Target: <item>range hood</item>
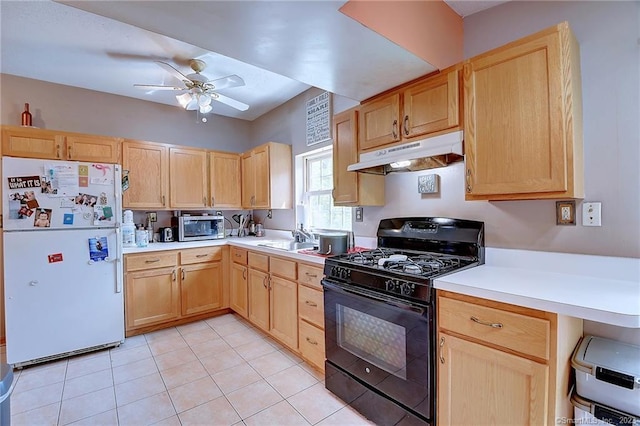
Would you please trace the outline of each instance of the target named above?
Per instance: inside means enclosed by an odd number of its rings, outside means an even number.
[[[463,159],[463,131],[457,131],[437,136],[360,154],[358,163],[352,164],[347,167],[347,171],[355,171],[379,174],[386,174],[391,172],[412,171],[441,167]]]

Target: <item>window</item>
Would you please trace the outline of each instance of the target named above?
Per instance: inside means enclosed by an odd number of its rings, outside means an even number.
[[[344,230],[350,231],[352,227],[352,208],[346,207],[334,207],[332,195],[333,185],[333,167],[332,150],[324,148],[301,156],[302,168],[302,187],[300,203],[303,210],[298,212],[298,223],[303,222],[306,228],[319,229]]]

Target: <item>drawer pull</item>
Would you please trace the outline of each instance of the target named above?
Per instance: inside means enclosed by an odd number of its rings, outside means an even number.
[[[160,261],[160,259],[158,258],[156,259],[151,259],[145,260],[145,263],[155,263]]]
[[[306,341],[311,344],[317,346],[318,344],[319,343],[315,340],[308,337],[306,337]]]
[[[195,258],[201,258],[206,257],[209,255],[207,254],[199,254],[195,256],[197,257]]]
[[[312,307],[317,307],[317,304],[314,302],[307,300],[306,299],[305,304]]]
[[[484,321],[481,320],[474,316],[470,317],[470,319],[476,323],[494,328],[503,328],[503,324],[501,323],[495,323]]]
[[[305,275],[312,278],[317,278],[317,274],[312,274],[308,272],[305,272]]]
[[[443,356],[443,349],[445,341],[445,337],[441,337],[440,342],[440,346],[439,344],[440,349],[439,358],[441,363],[444,364],[445,362],[445,360]]]

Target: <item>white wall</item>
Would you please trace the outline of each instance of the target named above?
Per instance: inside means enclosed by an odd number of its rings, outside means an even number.
[[[353,225],[357,235],[374,236],[379,219],[396,216],[446,216],[485,221],[486,227],[486,246],[631,257],[640,257],[640,131],[638,38],[639,34],[639,2],[595,2],[575,1],[563,2],[513,1],[473,15],[464,19],[465,57],[470,57],[568,19],[580,45],[583,92],[585,176],[585,201],[601,201],[603,226],[598,228],[581,227],[581,201],[578,201],[578,226],[555,226],[555,201],[464,202],[463,164],[427,171],[386,176],[386,206],[382,208],[364,208],[365,222]],[[422,197],[417,192],[418,175],[436,172],[442,178],[440,195]]]
[[[7,125],[20,125],[20,115],[24,108],[24,103],[29,103],[33,118],[33,126],[42,128],[100,135],[121,137],[235,152],[242,152],[251,147],[249,134],[252,122],[210,114],[208,123],[200,123],[196,121],[196,113],[167,105],[61,85],[4,74],[0,74],[1,95],[0,100],[0,123]]]

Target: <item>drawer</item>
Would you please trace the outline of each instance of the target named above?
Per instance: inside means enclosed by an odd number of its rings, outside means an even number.
[[[202,248],[197,248],[191,249],[181,250],[181,261],[180,259],[182,265],[198,263],[214,262],[222,260],[222,247],[204,247]]]
[[[270,270],[272,274],[280,277],[289,279],[293,280],[297,280],[297,263],[294,261],[284,259],[275,257],[270,257]]]
[[[308,321],[322,329],[324,328],[323,292],[303,285],[298,286],[298,307],[299,317]]]
[[[248,250],[235,247],[231,247],[231,258],[234,263],[238,263],[240,264],[247,265],[247,251]]]
[[[438,322],[440,328],[477,339],[525,354],[549,360],[550,323],[548,320],[493,308],[444,297],[438,297]],[[501,328],[493,327],[489,324],[502,324]]]
[[[249,251],[248,254],[248,264],[251,268],[261,270],[267,272],[269,271],[269,256],[267,255]]]
[[[323,275],[323,269],[321,268],[308,265],[300,263],[298,266],[298,279],[300,283],[305,284],[318,289],[322,290],[321,282]]]
[[[139,254],[131,254],[125,255],[125,270],[126,272],[167,267],[175,267],[178,263],[178,251],[164,251],[160,252]]]
[[[324,371],[325,353],[325,348],[324,331],[313,326],[301,320],[299,322],[299,349],[302,356],[320,370]]]

